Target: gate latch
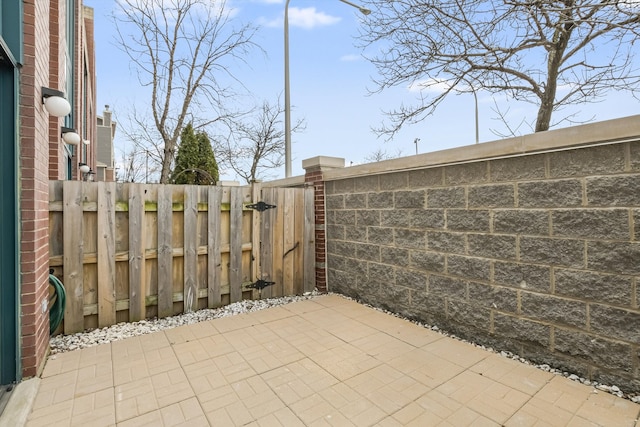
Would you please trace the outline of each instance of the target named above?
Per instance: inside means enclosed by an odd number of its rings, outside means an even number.
[[[251,284],[246,286],[246,288],[251,289],[257,289],[261,291],[263,289],[267,287],[275,284],[275,282],[262,280],[263,279],[258,279],[257,281]]]
[[[263,202],[264,201],[259,201],[259,202],[252,204],[247,205],[247,208],[254,209],[260,212],[262,212],[268,209],[275,208],[276,206],[277,205],[273,205]]]

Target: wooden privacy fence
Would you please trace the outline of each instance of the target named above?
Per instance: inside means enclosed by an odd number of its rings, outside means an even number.
[[[259,184],[253,186],[233,187],[64,181],[51,181],[50,186],[50,267],[63,282],[67,295],[63,331],[69,333],[157,316],[164,317],[208,307],[213,308],[243,299],[300,294],[315,288],[313,188],[261,188]],[[275,283],[260,291],[254,287],[258,279]],[[252,208],[259,201],[276,207],[262,211]]]

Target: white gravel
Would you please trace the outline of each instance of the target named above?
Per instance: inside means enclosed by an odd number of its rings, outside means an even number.
[[[160,319],[156,318],[134,322],[122,322],[112,326],[69,335],[57,335],[50,338],[50,349],[52,358],[56,354],[89,347],[189,324],[245,313],[253,312],[298,301],[310,300],[322,294],[314,290],[301,296],[290,296],[260,300],[244,300],[216,309],[206,309]],[[412,321],[416,325],[426,328],[444,335],[473,345],[484,350],[489,351],[534,367],[553,374],[563,376],[571,380],[593,387],[593,393],[600,391],[606,392],[632,401],[640,404],[640,395],[623,393],[617,385],[607,385],[586,379],[575,374],[554,368],[546,364],[536,364],[511,352],[494,350],[493,348],[477,344],[440,330],[438,326]],[[397,317],[401,317],[394,313],[371,306],[367,304],[364,305]],[[340,296],[352,300],[350,297]]]

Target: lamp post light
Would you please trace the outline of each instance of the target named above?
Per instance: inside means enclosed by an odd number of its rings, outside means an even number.
[[[291,119],[290,90],[289,65],[289,35],[288,12],[290,0],[286,0],[284,15],[284,84],[285,122],[285,177],[291,177]],[[358,5],[346,0],[338,0],[357,9],[364,15],[369,15],[371,11]]]

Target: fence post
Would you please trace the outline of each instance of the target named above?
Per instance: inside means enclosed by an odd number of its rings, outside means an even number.
[[[320,292],[327,292],[326,265],[326,233],[325,210],[325,189],[324,172],[331,169],[340,168],[344,167],[345,160],[341,158],[322,156],[318,156],[302,161],[302,166],[305,170],[305,184],[314,186],[315,234],[315,265],[316,287]]]

